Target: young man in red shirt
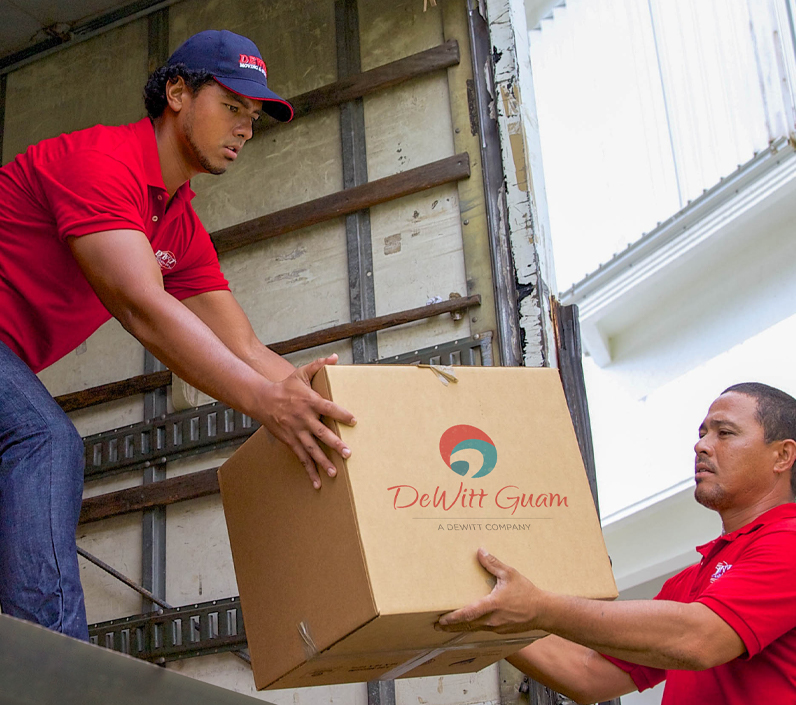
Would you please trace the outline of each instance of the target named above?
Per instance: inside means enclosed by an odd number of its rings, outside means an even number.
[[[227,31],[206,31],[189,38],[149,80],[144,94],[149,117],[124,127],[99,126],[38,143],[0,170],[0,390],[0,605],[1,611],[86,640],[86,619],[75,546],[75,531],[82,501],[83,443],[71,423],[34,374],[69,353],[112,316],[174,372],[194,386],[254,418],[292,448],[303,463],[316,489],[321,487],[318,469],[333,477],[335,469],[319,445],[320,441],[347,457],[351,451],[319,421],[322,414],[353,425],[352,414],[312,392],[308,382],[323,365],[336,362],[334,355],[297,369],[261,344],[231,293],[208,234],[191,207],[190,179],[198,173],[221,174],[235,161],[262,110],[283,122],[292,118],[292,106],[267,88],[266,66],[252,41]]]
[[[796,517],[794,463],[796,453],[796,399],[765,384],[747,383],[730,387],[711,405],[695,446],[695,499],[721,515],[724,531],[720,537],[698,549],[704,558],[669,580],[654,601],[624,601],[609,603],[563,596],[544,591],[481,549],[479,562],[498,579],[492,594],[439,620],[439,627],[446,630],[486,630],[512,634],[539,628],[552,634],[519,651],[509,661],[533,678],[580,703],[594,703],[653,686],[665,679],[664,705],[738,705],[756,702],[796,703]]]

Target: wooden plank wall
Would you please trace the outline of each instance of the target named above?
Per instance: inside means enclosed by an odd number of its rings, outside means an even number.
[[[226,0],[182,0],[169,8],[169,50],[199,30],[223,27],[249,36],[260,46],[269,69],[269,86],[285,97],[294,96],[300,117],[288,126],[264,122],[227,175],[197,177],[193,182],[196,210],[220,247],[223,269],[259,335],[266,341],[284,341],[349,324],[348,277],[343,212],[370,206],[377,317],[413,310],[455,295],[480,295],[485,305],[456,321],[448,314],[377,333],[380,356],[389,356],[494,329],[490,268],[476,138],[471,128],[466,82],[471,79],[464,0],[441,0],[426,13],[418,0],[359,0],[362,75],[337,83],[333,0]],[[115,477],[88,485],[79,544],[137,581],[141,575],[141,509],[167,504],[167,600],[177,605],[237,594],[223,517],[212,472],[229,450],[171,463],[166,482],[143,491],[140,474]],[[144,116],[140,93],[147,77],[147,21],[143,18],[20,69],[7,77],[3,161],[40,139],[101,122],[118,125]],[[116,323],[110,321],[85,344],[40,375],[52,393],[61,395],[141,375],[144,352]],[[369,184],[341,195],[341,134],[337,104],[353,92],[363,92]],[[139,597],[92,566],[81,564],[91,622],[140,612]],[[494,700],[491,680],[464,675],[425,685],[401,684],[405,701],[460,702],[464,696]],[[142,394],[70,413],[83,436],[143,419]],[[170,665],[191,675],[246,691],[251,676],[227,654]],[[292,695],[294,703],[363,702],[364,690],[345,685],[322,693]],[[349,341],[325,339],[320,349],[294,351],[289,358],[297,364],[336,351],[344,362],[351,360]],[[439,70],[398,83],[397,70],[415,70],[436,61]],[[57,85],[60,90],[42,95],[39,85]],[[453,49],[464,50],[462,63],[452,62]],[[465,170],[479,176],[466,181]]]

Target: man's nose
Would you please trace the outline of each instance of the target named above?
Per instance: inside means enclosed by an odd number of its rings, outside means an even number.
[[[252,124],[250,120],[246,119],[239,124],[235,132],[235,136],[242,137],[246,141],[252,138],[253,133]]]
[[[707,440],[707,435],[699,438],[696,443],[694,447],[694,452],[698,455],[702,453],[710,454],[711,448]]]

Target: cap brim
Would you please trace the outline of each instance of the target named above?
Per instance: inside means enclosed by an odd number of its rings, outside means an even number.
[[[262,107],[263,111],[280,122],[289,122],[294,117],[294,111],[291,104],[263,85],[255,81],[225,77],[221,79],[213,77],[221,86],[234,93],[250,99],[262,101]]]

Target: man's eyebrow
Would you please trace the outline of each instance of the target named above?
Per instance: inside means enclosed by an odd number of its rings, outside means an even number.
[[[255,108],[253,102],[249,99],[243,96],[241,96],[228,90],[225,90],[228,99],[233,101],[257,114],[258,116],[261,114],[261,110]]]
[[[723,426],[732,428],[734,430],[741,430],[741,427],[737,424],[727,419],[719,417],[708,420],[707,424],[704,421],[700,428],[703,428],[707,425],[713,427]]]

